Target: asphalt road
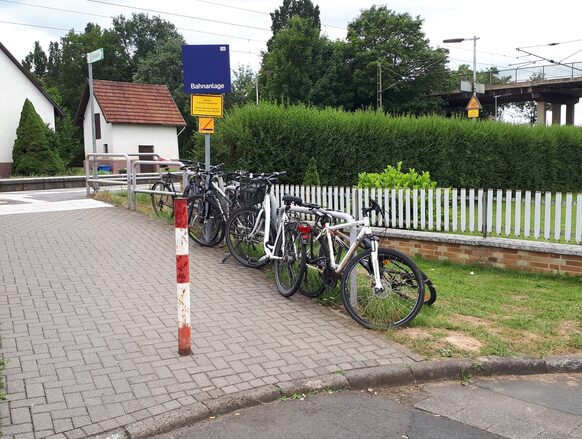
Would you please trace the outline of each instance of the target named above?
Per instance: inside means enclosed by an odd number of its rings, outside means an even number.
[[[374,389],[358,392],[353,391],[319,395],[297,399],[284,400],[247,409],[178,429],[158,437],[158,439],[210,439],[235,438],[239,439],[352,438],[439,439],[472,438],[582,438],[582,375],[552,375],[482,379],[463,385],[458,382],[437,383],[389,390]]]

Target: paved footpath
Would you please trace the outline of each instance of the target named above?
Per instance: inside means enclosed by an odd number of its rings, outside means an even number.
[[[91,200],[57,201],[44,197],[38,209],[27,205],[33,197],[0,194],[0,354],[7,362],[5,374],[9,402],[0,404],[0,424],[6,438],[80,438],[109,431],[171,410],[251,388],[329,373],[371,366],[416,362],[418,356],[355,324],[351,319],[300,297],[284,300],[263,272],[240,267],[231,260],[226,265],[220,264],[225,250],[191,246],[192,309],[192,357],[177,356],[174,235],[172,226],[120,208],[112,208]]]

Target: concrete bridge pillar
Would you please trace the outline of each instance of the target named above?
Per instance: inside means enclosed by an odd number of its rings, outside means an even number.
[[[543,101],[536,101],[537,115],[537,124],[543,126],[547,125],[546,124],[546,111],[545,102]]]
[[[561,123],[561,109],[562,105],[559,103],[553,103],[552,106],[552,125],[560,125]]]
[[[575,104],[567,104],[566,107],[566,122],[565,120],[566,125],[572,125],[574,124]]]

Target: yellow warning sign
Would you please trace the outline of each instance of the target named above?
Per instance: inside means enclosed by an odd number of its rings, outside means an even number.
[[[479,101],[476,95],[473,95],[468,103],[466,107],[466,110],[478,110],[482,109],[482,106]]]
[[[203,117],[199,117],[198,120],[198,131],[199,133],[208,134],[213,134],[215,131],[215,119],[213,118]]]
[[[214,117],[223,118],[223,95],[214,95],[206,94],[204,95],[191,95],[191,115],[196,116],[201,116]]]
[[[478,118],[479,116],[479,109],[469,109],[468,112],[468,118]]]

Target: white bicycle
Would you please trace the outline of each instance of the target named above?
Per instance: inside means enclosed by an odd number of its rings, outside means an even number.
[[[339,279],[341,299],[348,314],[361,325],[370,329],[384,329],[406,325],[419,313],[424,300],[425,281],[422,272],[409,257],[393,249],[379,247],[379,238],[373,234],[370,224],[369,215],[373,210],[378,214],[382,214],[382,208],[371,198],[369,207],[361,209],[364,217],[360,220],[347,222],[335,225],[331,225],[331,217],[327,211],[319,206],[304,204],[317,219],[316,225],[309,239],[307,251],[306,266],[302,290],[312,297],[321,293],[325,289],[335,288]],[[338,245],[338,235],[342,235],[340,229],[355,227],[359,227],[359,231],[354,241],[348,246],[344,243]],[[341,255],[343,247],[347,247],[345,255]]]
[[[300,198],[287,195],[283,197],[284,207],[278,209],[276,199],[271,193],[271,187],[285,171],[266,174],[261,174],[242,180],[239,190],[239,202],[244,206],[231,214],[226,225],[226,244],[232,256],[244,266],[255,268],[263,267],[270,261],[274,261],[275,282],[281,295],[288,297],[295,293],[303,280],[305,270],[306,246],[311,230],[309,225],[288,214],[292,204],[301,202]]]

